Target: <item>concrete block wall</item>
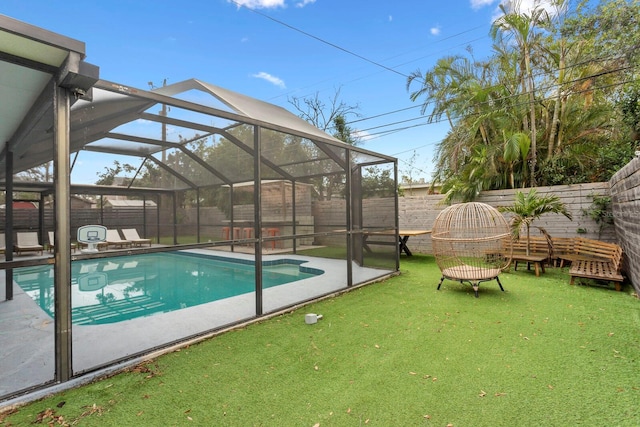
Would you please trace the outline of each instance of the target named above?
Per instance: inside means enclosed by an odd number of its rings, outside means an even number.
[[[572,216],[572,221],[559,214],[545,214],[532,225],[543,227],[551,236],[562,237],[574,237],[578,235],[582,237],[610,242],[617,242],[614,226],[606,226],[602,228],[584,212],[592,207],[594,195],[609,196],[609,183],[591,183],[567,185],[561,185],[549,187],[535,187],[538,195],[543,196],[554,195],[558,197]],[[508,206],[513,205],[515,190],[495,190],[481,193],[478,201],[483,202],[495,207]],[[526,188],[519,190],[526,193],[531,189]]]
[[[624,263],[624,268],[626,275],[633,284],[637,294],[640,294],[640,169],[640,158],[635,158],[615,174],[610,181],[611,192],[615,230],[618,242],[623,247]]]
[[[394,229],[396,220],[395,213],[395,200],[392,198],[372,198],[362,200],[362,216],[363,228],[375,230],[386,229]],[[334,199],[332,200],[318,201],[314,202],[313,207],[315,229],[315,233],[333,232],[341,230],[346,230],[347,226],[346,221],[346,202],[341,199]],[[317,236],[314,243],[320,245],[337,245],[344,244],[345,240],[344,235],[338,235],[334,236]]]
[[[572,222],[560,214],[545,214],[532,225],[544,228],[550,235],[558,237],[574,237],[579,236],[617,243],[618,239],[613,225],[602,228],[584,213],[592,206],[592,195],[609,195],[609,183],[605,182],[535,188],[539,195],[555,194],[559,197],[573,217]],[[442,203],[443,195],[424,195],[399,197],[399,229],[422,230],[430,230],[437,216],[446,206]],[[314,203],[314,211],[316,231],[324,231],[345,228],[345,204],[343,200],[332,200]],[[386,206],[382,199],[363,200],[363,210],[368,213],[365,216],[365,227],[374,227],[379,224],[390,224],[386,215],[390,209],[381,209],[381,206]],[[489,191],[481,193],[477,201],[496,207],[512,205],[517,191],[529,192],[529,188]],[[420,253],[432,253],[430,234],[410,237],[408,244],[411,250]],[[318,239],[318,244],[331,244],[325,239]],[[380,214],[380,218],[375,217],[376,212]],[[390,203],[394,199],[387,199]]]
[[[613,242],[618,240],[613,226],[607,226],[602,229],[583,212],[591,207],[593,195],[609,195],[609,183],[604,182],[546,187],[537,187],[536,191],[541,195],[553,194],[559,197],[573,217],[572,222],[560,214],[545,214],[532,225],[544,228],[550,235],[558,237],[574,237],[579,236]],[[443,195],[429,195],[403,197],[399,198],[399,209],[400,229],[431,229],[433,223],[440,211],[447,206],[442,203]],[[512,205],[517,191],[528,192],[529,188],[519,189],[499,190],[482,192],[476,201],[496,207]],[[422,253],[432,253],[431,240],[429,235],[410,237],[409,244],[410,250]]]
[[[431,230],[433,224],[437,216],[446,206],[442,204],[443,195],[426,195],[424,196],[407,196],[399,198],[399,228],[411,230]],[[420,235],[409,238],[408,245],[412,252],[432,254],[431,239],[430,235]]]

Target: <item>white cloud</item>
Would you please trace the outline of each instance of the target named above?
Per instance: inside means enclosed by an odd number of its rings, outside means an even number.
[[[486,6],[492,5],[496,0],[470,0],[471,5],[472,9],[476,9],[476,10]]]
[[[253,74],[252,77],[259,78],[267,81],[282,89],[286,88],[286,86],[283,80],[268,73],[264,72],[258,72],[260,73]]]
[[[430,30],[430,33],[435,36],[439,35],[441,31],[441,28],[438,26],[434,27],[433,26]]]
[[[559,13],[558,7],[554,5],[555,2],[551,0],[516,0],[518,1],[510,0],[504,0],[503,3],[507,6],[507,10],[514,9],[519,5],[519,13],[529,13],[535,8],[541,8],[545,9],[550,16],[555,16]]]
[[[295,4],[296,7],[301,8],[302,8],[310,4],[316,3],[314,2],[317,0],[301,0]]]
[[[285,7],[285,0],[226,0],[230,3],[236,4],[239,8],[243,6],[252,9],[267,9],[272,8]]]
[[[286,0],[227,0],[228,4],[229,3],[235,4],[238,8],[242,7],[246,7],[252,9],[266,9],[283,8],[287,7]],[[293,2],[296,8],[303,8],[309,5],[313,4],[318,0],[295,0]]]
[[[391,15],[388,16],[388,21],[391,22],[393,21],[393,16]]]
[[[507,12],[523,13],[530,15],[533,9],[537,8],[546,10],[550,17],[555,17],[562,11],[555,5],[553,0],[503,0],[499,3],[502,4]],[[498,8],[495,9],[492,21],[494,21],[503,15],[502,11]],[[474,1],[481,1],[479,0],[471,0]]]
[[[470,0],[471,9],[477,10],[484,7],[495,5],[494,18],[499,17],[502,13],[499,8],[498,5],[502,4],[506,10],[521,13],[525,13],[529,14],[534,8],[543,8],[552,16],[558,15],[558,8],[554,4],[554,0]]]

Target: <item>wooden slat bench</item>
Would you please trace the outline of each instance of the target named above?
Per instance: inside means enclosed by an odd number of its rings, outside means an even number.
[[[562,268],[565,262],[573,260],[574,247],[575,239],[568,237],[552,237],[552,248],[551,259],[554,265]]]
[[[624,278],[621,273],[622,250],[619,245],[591,239],[577,238],[574,243],[574,247],[571,261],[572,265],[569,272],[570,278],[570,284],[573,285],[576,277],[581,278],[585,278],[610,282],[615,282],[615,288],[619,291]]]

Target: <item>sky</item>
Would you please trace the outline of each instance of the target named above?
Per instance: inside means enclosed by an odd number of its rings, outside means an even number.
[[[499,0],[234,0],[131,1],[117,0],[94,2],[83,0],[1,0],[0,13],[86,43],[87,62],[100,66],[100,79],[149,90],[149,83],[159,86],[194,78],[281,106],[296,114],[291,99],[317,98],[329,105],[338,90],[340,102],[356,107],[357,116],[349,116],[347,122],[361,137],[360,147],[397,158],[400,175],[410,175],[412,179],[430,181],[436,146],[446,135],[449,128],[446,123],[429,123],[420,111],[423,100],[412,102],[406,79],[414,71],[426,72],[442,57],[472,51],[477,60],[490,55],[491,39],[489,35],[491,23],[498,15]],[[97,180],[94,170],[88,172],[88,183]],[[410,91],[419,89],[415,82]]]

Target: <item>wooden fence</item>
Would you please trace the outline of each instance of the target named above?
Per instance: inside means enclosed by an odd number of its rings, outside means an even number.
[[[84,225],[100,224],[110,228],[136,228],[141,236],[144,234],[155,237],[158,231],[158,218],[156,208],[146,208],[146,220],[141,208],[106,209],[102,210],[86,208],[87,209],[72,209],[70,221],[72,239],[76,234],[78,228]],[[38,209],[14,209],[14,215],[13,228],[15,232],[32,231],[38,231],[40,221]],[[54,211],[50,208],[44,208],[44,231],[54,231]],[[160,229],[167,229],[172,230],[172,223],[169,219],[171,213],[161,210],[160,221]],[[0,210],[0,223],[6,224],[6,214],[5,210]],[[45,235],[44,244],[48,241]],[[170,226],[166,227],[167,220]]]

